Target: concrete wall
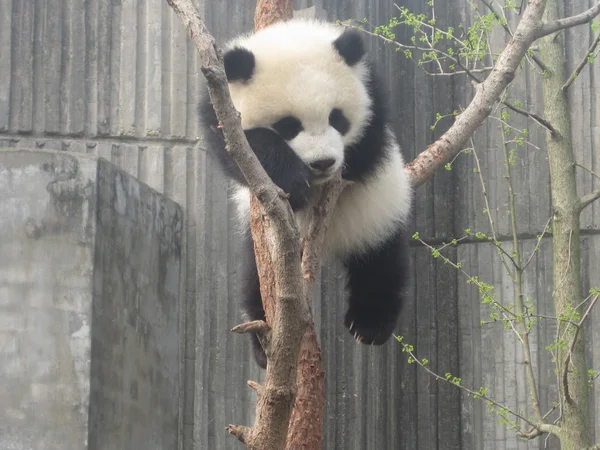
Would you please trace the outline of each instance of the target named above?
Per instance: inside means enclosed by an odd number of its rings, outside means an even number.
[[[176,448],[178,440],[180,339],[179,316],[180,259],[183,216],[180,207],[106,161],[92,156],[62,152],[0,150],[0,336],[0,449],[69,450],[92,449],[157,449]]]
[[[255,398],[244,382],[262,376],[249,360],[247,339],[228,332],[239,320],[238,243],[227,198],[227,185],[203,143],[195,110],[202,79],[195,50],[164,0],[15,1],[4,0],[0,17],[0,146],[65,150],[101,155],[179,203],[185,211],[181,288],[182,296],[181,322],[186,338],[182,351],[181,443],[185,449],[236,449],[240,445],[222,431],[228,423],[251,423]],[[435,382],[408,362],[397,344],[369,350],[352,342],[342,325],[344,299],[338,266],[325,267],[314,305],[327,374],[326,449],[545,449],[546,441],[520,442],[481,404],[461,395],[457,389]],[[497,324],[479,325],[490,316],[474,288],[452,269],[432,259],[427,250],[415,245],[413,252],[415,281],[398,330],[441,373],[452,372],[476,388],[485,384],[496,399],[526,411],[526,394],[520,346]],[[367,44],[387,84],[395,128],[409,159],[427,146],[446,125],[430,130],[436,112],[447,113],[465,106],[474,89],[462,78],[428,77],[392,48],[370,39]],[[418,191],[412,231],[433,242],[444,242],[468,229],[486,232],[489,227],[473,158],[462,155],[450,172],[442,171]],[[514,173],[518,194],[518,222],[525,249],[530,249],[551,214],[543,130],[521,116],[513,116],[511,124],[527,130],[535,147],[520,150]],[[574,120],[573,135],[578,161],[599,173],[599,162],[593,150],[600,141],[600,67],[596,64],[587,66],[569,92]],[[495,221],[502,240],[510,239],[506,189],[498,123],[490,122],[478,130],[475,139]],[[447,254],[461,261],[466,270],[494,285],[508,305],[515,296],[489,244],[465,240]],[[196,3],[218,41],[252,28],[254,2],[200,0]],[[373,24],[385,23],[395,11],[392,2],[368,0],[315,1],[316,10],[330,19],[366,18]],[[551,314],[551,245],[545,241],[527,273],[527,293],[537,302],[539,313]],[[598,270],[600,205],[594,204],[583,214],[584,288],[600,285]],[[554,340],[551,322],[534,333],[535,372],[540,374],[542,407],[549,408],[555,397],[555,380],[546,346]],[[509,94],[533,111],[542,111],[540,75],[525,67],[525,76],[514,83]],[[588,26],[566,32],[568,68],[577,66],[594,37]],[[472,12],[468,2],[436,2],[438,23],[470,23]],[[600,367],[600,312],[597,308],[586,329],[588,356],[592,367]],[[592,425],[600,418],[599,385],[590,391]],[[589,8],[590,0],[566,0],[565,15]],[[580,172],[580,193],[598,186],[591,175]],[[425,1],[409,0],[401,3],[417,11],[425,11]],[[494,32],[494,42],[498,49],[506,37]],[[397,38],[408,41],[408,32],[399,28]],[[314,2],[296,1],[296,8],[311,6]],[[558,448],[555,440],[549,439],[547,448]],[[600,439],[600,426],[592,431]],[[513,28],[518,17],[511,16]]]

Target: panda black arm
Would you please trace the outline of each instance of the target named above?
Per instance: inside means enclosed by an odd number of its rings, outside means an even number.
[[[267,173],[276,185],[289,195],[290,205],[294,211],[301,209],[305,206],[309,198],[311,181],[313,177],[311,169],[297,155],[282,137],[272,130],[264,128],[258,128],[245,131],[246,136],[250,145]]]
[[[294,211],[301,209],[305,206],[308,200],[313,175],[311,170],[297,155],[282,137],[272,130],[265,128],[257,128],[244,131],[250,146],[261,164],[274,183],[290,196],[289,200],[291,206]],[[242,185],[247,186],[246,181],[236,163],[226,150],[222,131],[218,127],[218,122],[211,103],[205,98],[201,103],[199,108],[202,122],[205,129],[205,137],[208,147],[218,159],[227,176],[233,179]]]

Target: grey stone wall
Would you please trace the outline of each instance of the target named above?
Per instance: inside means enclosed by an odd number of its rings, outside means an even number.
[[[180,207],[108,162],[93,156],[52,151],[0,150],[0,428],[0,449],[72,450],[89,449],[164,449],[177,447],[178,435],[180,376],[180,263],[183,216]]]

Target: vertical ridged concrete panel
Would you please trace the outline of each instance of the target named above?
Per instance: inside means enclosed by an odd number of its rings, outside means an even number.
[[[0,21],[0,146],[85,152],[100,155],[177,201],[185,211],[182,251],[180,326],[186,332],[180,343],[180,449],[235,449],[240,445],[222,431],[228,423],[252,423],[255,397],[245,384],[248,379],[261,380],[261,375],[249,357],[247,339],[228,332],[239,320],[239,239],[227,200],[227,186],[209,151],[204,148],[196,108],[199,93],[204,87],[197,54],[177,19],[163,0],[93,0],[81,2],[3,0]],[[355,344],[342,325],[345,304],[343,274],[335,263],[325,268],[313,303],[324,355],[327,389],[324,449],[544,449],[545,441],[521,442],[481,403],[444,384],[437,383],[408,361],[397,343],[371,349]],[[489,320],[489,311],[472,285],[449,267],[432,258],[426,249],[416,246],[412,249],[414,280],[397,330],[437,372],[456,374],[471,388],[488,387],[493,398],[529,413],[520,345],[499,323],[479,324]],[[451,122],[447,119],[431,131],[436,115],[463,109],[475,91],[465,78],[428,77],[393,48],[369,37],[366,43],[386,84],[395,130],[409,160],[435,139]],[[488,233],[489,225],[473,155],[459,155],[452,171],[442,171],[418,190],[410,232],[419,231],[421,237],[436,244],[461,236],[466,228]],[[518,194],[517,219],[525,253],[531,251],[551,212],[544,131],[531,120],[511,113],[510,125],[528,131],[532,146],[518,147],[513,177]],[[597,64],[587,66],[568,92],[573,112],[573,137],[578,161],[598,173],[600,164],[593,150],[600,142],[600,69]],[[479,128],[474,138],[493,217],[502,241],[511,240],[501,135],[495,120]],[[506,305],[515,301],[510,281],[489,244],[466,239],[447,253],[461,262],[466,272],[494,286]],[[218,42],[252,29],[255,3],[232,0],[213,2],[198,0],[196,4]],[[396,10],[391,2],[359,0],[326,2],[295,1],[295,8],[315,7],[316,15],[333,20],[366,19],[373,24],[387,23]],[[526,273],[526,290],[540,315],[552,316],[552,258],[550,241],[545,240]],[[544,348],[554,340],[554,325],[548,320],[532,334],[534,368],[541,380],[539,388],[543,409],[549,409],[556,398],[556,383],[550,356]],[[598,285],[600,207],[594,203],[582,215],[584,289]],[[529,68],[509,89],[509,97],[539,114],[542,110],[540,74]],[[440,26],[473,23],[473,12],[469,3],[436,2],[436,18]],[[566,31],[568,70],[576,67],[594,37],[588,26]],[[600,313],[597,308],[586,328],[590,366],[596,368],[600,365]],[[595,424],[600,416],[599,384],[590,389],[590,423]],[[578,174],[580,194],[598,188],[598,180],[582,170]],[[590,1],[565,2],[565,15],[588,9]],[[402,3],[416,12],[427,12],[425,2],[412,0]],[[495,49],[500,51],[506,38],[501,30],[492,34]],[[410,29],[396,28],[397,39],[409,43]],[[510,14],[509,22],[513,30],[519,17]],[[558,448],[555,440],[549,439],[547,448]],[[593,428],[596,437],[600,439],[600,427]]]

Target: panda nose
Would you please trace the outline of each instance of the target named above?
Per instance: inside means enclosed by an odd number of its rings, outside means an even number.
[[[335,164],[335,159],[331,158],[327,158],[329,159],[324,159],[315,161],[310,163],[310,167],[315,170],[318,171],[324,172]]]

